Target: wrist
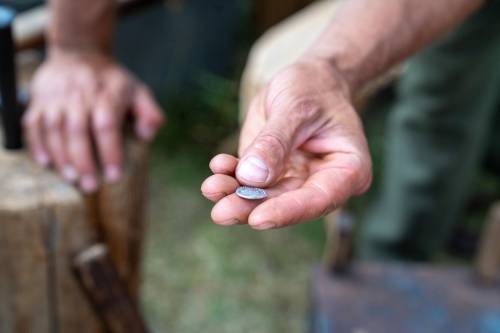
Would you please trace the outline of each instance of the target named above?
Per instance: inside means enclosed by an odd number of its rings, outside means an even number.
[[[310,61],[322,62],[328,67],[330,72],[335,76],[341,79],[347,87],[350,96],[355,97],[362,87],[362,81],[357,74],[356,67],[354,59],[357,58],[350,55],[345,48],[338,47],[334,48],[327,48],[317,47],[309,50],[304,54],[303,59]]]
[[[86,48],[80,49],[66,48],[55,45],[50,45],[47,50],[48,59],[56,61],[77,60],[96,63],[102,63],[102,64],[111,62],[112,58],[110,54],[99,49],[93,48]]]
[[[331,61],[331,59],[324,57],[319,56],[311,53],[307,53],[299,59],[298,63],[305,64],[313,67],[316,73],[326,74],[328,78],[324,80],[330,83],[331,88],[341,93],[347,100],[351,101],[355,96],[357,92],[357,87],[343,71],[339,69],[335,61]]]
[[[48,44],[55,47],[69,51],[83,53],[94,53],[98,52],[107,54],[111,53],[113,36],[113,29],[116,17],[116,0],[51,0],[50,3],[52,13],[51,22],[48,28],[47,35]]]

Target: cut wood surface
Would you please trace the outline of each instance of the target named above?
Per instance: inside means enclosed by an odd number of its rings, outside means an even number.
[[[94,333],[101,332],[101,325],[72,275],[70,258],[98,240],[103,240],[110,245],[112,259],[120,270],[120,275],[135,298],[138,294],[140,257],[144,221],[144,212],[143,208],[146,158],[146,147],[134,141],[127,146],[127,166],[123,180],[115,185],[105,185],[96,196],[85,197],[77,190],[63,181],[53,172],[40,169],[24,153],[0,151],[0,333],[23,333],[84,332]]]

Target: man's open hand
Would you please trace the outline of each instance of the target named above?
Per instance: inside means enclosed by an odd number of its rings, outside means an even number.
[[[334,210],[352,196],[361,194],[367,190],[371,182],[371,161],[361,122],[351,103],[349,90],[343,78],[328,63],[318,60],[297,63],[278,74],[264,90],[256,97],[247,113],[240,137],[239,158],[224,154],[213,157],[210,167],[214,175],[205,180],[202,186],[203,195],[216,203],[212,211],[212,219],[216,224],[227,225],[248,223],[251,227],[260,230],[287,226],[320,217]],[[266,188],[269,197],[262,201],[251,201],[240,198],[234,192],[240,184]]]
[[[148,141],[152,139],[163,122],[163,117],[160,109],[145,86],[133,78],[129,73],[106,56],[95,54],[66,53],[62,51],[51,50],[49,58],[41,67],[36,74],[32,85],[30,106],[24,118],[25,134],[30,151],[36,161],[43,166],[53,165],[68,181],[78,182],[84,191],[89,192],[95,191],[99,182],[99,168],[102,168],[106,181],[115,181],[121,176],[123,159],[122,134],[122,125],[128,113],[133,116],[135,131],[139,138]]]

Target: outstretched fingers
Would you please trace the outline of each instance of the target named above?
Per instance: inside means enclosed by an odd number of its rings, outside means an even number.
[[[239,197],[233,193],[226,196],[219,200],[212,210],[211,215],[213,222],[220,225],[230,225],[247,223],[249,216],[255,208],[271,199],[255,200],[248,200]],[[302,185],[303,181],[302,179],[289,177],[290,178],[284,178],[278,182],[275,186],[266,189],[269,198],[274,198],[284,193],[298,188]]]
[[[210,170],[215,174],[235,175],[236,167],[238,163],[238,159],[232,155],[226,154],[218,154],[210,161],[209,166]]]
[[[208,199],[214,202],[217,202],[223,198],[235,192],[239,184],[237,180],[233,177],[228,175],[220,174],[215,174],[206,179],[203,183],[201,187],[201,191],[203,195]]]

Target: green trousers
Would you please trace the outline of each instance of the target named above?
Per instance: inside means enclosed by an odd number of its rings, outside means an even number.
[[[361,257],[374,259],[395,258],[415,260],[427,260],[443,245],[453,224],[461,217],[476,174],[486,153],[500,154],[499,116],[500,106],[500,0],[490,0],[461,26],[410,60],[404,76],[399,83],[397,102],[389,117],[383,180],[379,199],[364,221],[359,246]]]

